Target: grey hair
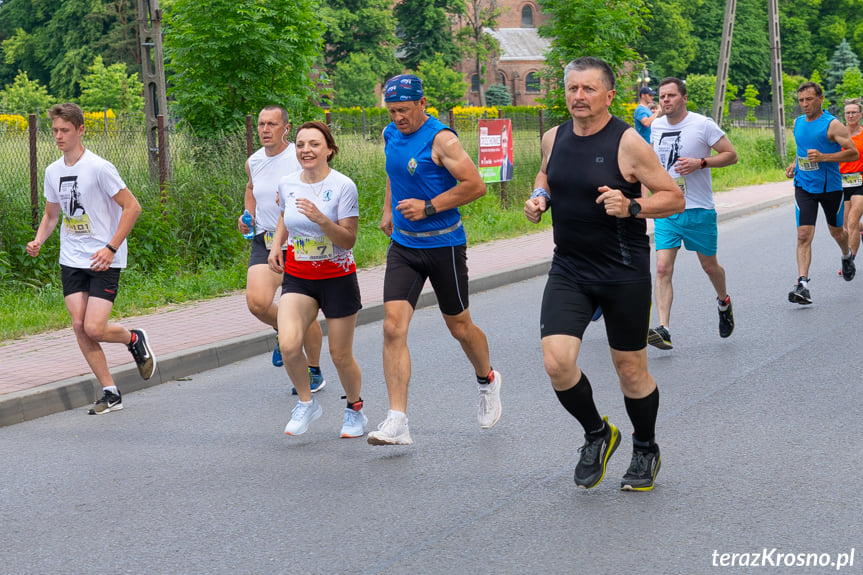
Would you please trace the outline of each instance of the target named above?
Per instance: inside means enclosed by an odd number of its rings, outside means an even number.
[[[594,57],[587,56],[574,59],[565,66],[564,71],[564,84],[570,71],[583,71],[589,69],[596,69],[601,71],[604,84],[607,90],[612,91],[615,87],[615,76],[610,66],[604,60]]]

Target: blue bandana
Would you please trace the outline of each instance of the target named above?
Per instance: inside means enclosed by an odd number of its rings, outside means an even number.
[[[404,74],[393,77],[386,82],[384,91],[385,97],[385,102],[414,101],[421,99],[424,94],[422,80],[416,76],[408,74]]]

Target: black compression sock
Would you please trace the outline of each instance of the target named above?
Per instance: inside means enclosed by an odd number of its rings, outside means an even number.
[[[568,390],[562,391],[554,390],[560,402],[566,410],[576,418],[582,426],[586,433],[595,432],[604,428],[604,422],[599,414],[592,397],[592,388],[589,381],[583,371],[579,382],[573,387]]]
[[[653,445],[655,434],[655,426],[658,412],[659,400],[659,393],[657,387],[652,393],[645,397],[640,399],[636,399],[624,397],[626,410],[634,429],[633,435],[634,441],[639,442],[635,445],[641,444]]]

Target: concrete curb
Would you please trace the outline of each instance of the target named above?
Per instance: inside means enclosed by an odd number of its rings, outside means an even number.
[[[115,382],[124,393],[133,392],[270,352],[273,345],[273,335],[271,330],[264,328],[261,332],[159,356],[156,371],[149,381],[143,381],[132,363],[110,370]],[[99,395],[100,387],[95,377],[91,374],[71,378],[34,388],[0,396],[0,428],[59,412],[89,406]],[[551,257],[539,261],[473,277],[470,281],[470,293],[474,294],[547,274],[551,264]],[[778,207],[794,200],[791,194],[718,214],[718,221],[722,222],[763,210]],[[384,319],[383,303],[379,301],[365,305],[358,315],[358,325],[368,324]],[[436,305],[436,298],[428,286],[420,296],[417,307],[421,308]],[[322,321],[322,327],[326,335],[326,324]]]

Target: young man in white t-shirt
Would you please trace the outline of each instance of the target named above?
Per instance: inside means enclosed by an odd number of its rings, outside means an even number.
[[[717,261],[717,222],[710,169],[731,165],[737,162],[736,150],[720,127],[710,118],[687,110],[686,84],[681,80],[669,77],[662,80],[659,87],[659,100],[664,115],[652,121],[650,141],[662,164],[684,193],[687,205],[683,213],[655,220],[654,234],[657,266],[655,296],[660,325],[649,330],[647,342],[661,349],[672,349],[670,331],[670,313],[673,296],[672,278],[676,256],[682,243],[687,250],[696,252],[700,263],[716,291],[719,317],[719,333],[722,338],[729,337],[735,328],[730,297],[726,291],[726,277],[724,268]]]
[[[113,380],[100,342],[121,343],[127,345],[144,380],[149,379],[155,370],[156,361],[143,330],[129,330],[116,323],[108,323],[118,289],[120,270],[126,266],[127,254],[126,239],[141,212],[139,203],[126,186],[113,165],[85,148],[81,141],[85,130],[83,112],[75,103],[57,104],[49,110],[55,142],[64,155],[46,168],[44,186],[46,202],[44,214],[34,240],[27,244],[26,251],[31,257],[37,257],[43,244],[51,235],[62,217],[60,236],[60,263],[64,298],[79,346],[88,364],[103,388],[103,394],[89,410],[89,414],[103,414],[123,408],[122,397]]]

